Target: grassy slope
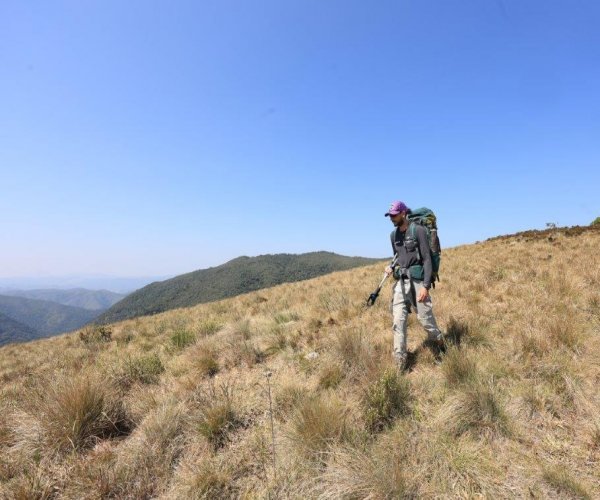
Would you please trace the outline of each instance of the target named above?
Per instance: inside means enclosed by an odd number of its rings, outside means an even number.
[[[312,278],[332,272],[351,268],[372,263],[374,259],[341,256],[330,252],[312,252],[298,255],[288,254],[265,255],[254,257],[239,257],[217,267],[195,271],[160,282],[153,283],[131,294],[104,313],[97,319],[97,323],[109,323],[146,315],[218,300],[284,283],[293,282]]]
[[[408,332],[415,365],[402,377],[389,370],[391,342],[388,289],[372,309],[362,305],[381,277],[381,264],[263,290],[234,298],[115,324],[110,342],[83,342],[74,334],[0,349],[0,469],[0,496],[28,498],[57,491],[57,498],[160,498],[247,497],[396,498],[401,496],[438,497],[600,497],[600,291],[599,231],[591,231],[575,236],[554,233],[492,241],[445,251],[441,282],[433,293],[437,316],[452,345],[440,364],[421,344],[424,336],[414,318]],[[276,461],[272,463],[268,389],[273,396]],[[81,407],[92,416],[81,426]]]

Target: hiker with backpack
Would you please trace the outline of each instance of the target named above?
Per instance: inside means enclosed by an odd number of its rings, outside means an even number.
[[[401,201],[394,201],[385,216],[389,217],[395,227],[390,236],[395,259],[395,265],[386,267],[385,272],[386,276],[393,275],[396,280],[394,288],[392,305],[393,321],[393,356],[400,370],[406,369],[407,359],[407,320],[412,308],[416,309],[418,319],[428,335],[427,344],[438,354],[444,350],[444,340],[433,313],[429,290],[434,285],[439,267],[440,249],[435,216],[431,210],[425,208],[412,211]]]

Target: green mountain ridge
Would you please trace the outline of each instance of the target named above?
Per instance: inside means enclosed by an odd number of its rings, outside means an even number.
[[[155,282],[134,292],[116,304],[97,318],[96,323],[110,323],[145,315],[153,314],[173,309],[214,301],[281,284],[309,279],[333,272],[371,264],[381,259],[342,256],[331,252],[320,251],[301,254],[270,254],[253,257],[244,256],[238,257],[222,265],[185,274],[160,282]]]

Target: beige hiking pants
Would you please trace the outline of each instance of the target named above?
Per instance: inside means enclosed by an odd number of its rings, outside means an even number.
[[[401,279],[395,284],[392,304],[393,322],[393,348],[395,357],[405,357],[407,350],[407,331],[408,309],[404,301],[401,287],[403,285],[407,299],[410,297],[410,281],[407,279]],[[428,335],[428,340],[438,340],[443,338],[442,334],[437,325],[432,309],[431,296],[424,302],[417,302],[417,316],[419,321]],[[413,283],[415,288],[415,296],[418,297],[420,291],[423,286],[422,281],[413,279]]]

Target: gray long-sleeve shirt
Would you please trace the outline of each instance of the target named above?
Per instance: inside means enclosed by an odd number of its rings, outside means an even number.
[[[415,224],[415,231],[416,241],[411,238],[412,231],[410,227],[404,232],[397,228],[391,233],[391,240],[393,253],[398,255],[398,260],[397,265],[402,269],[408,269],[413,266],[418,265],[422,265],[424,270],[423,285],[425,288],[429,289],[431,285],[433,267],[431,257],[430,249],[425,228],[419,224]]]

